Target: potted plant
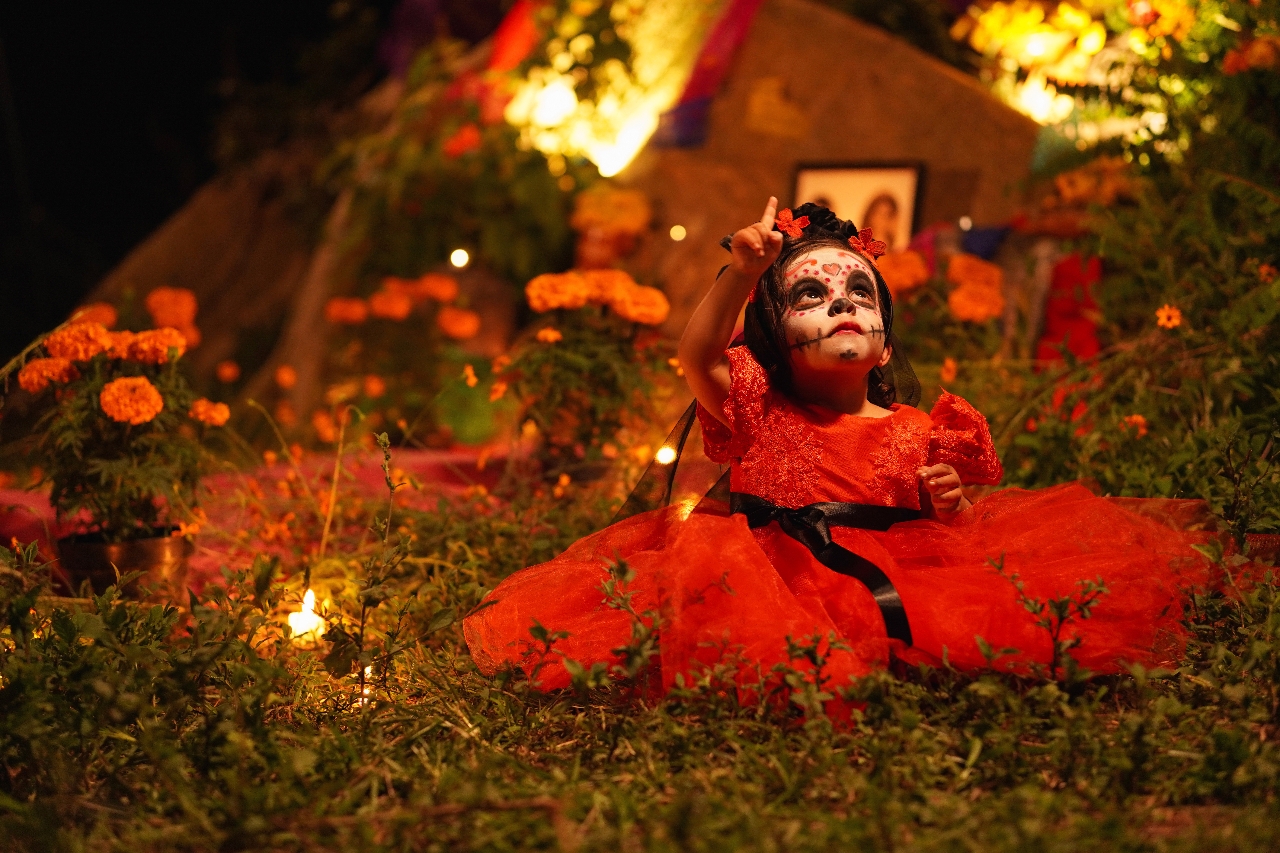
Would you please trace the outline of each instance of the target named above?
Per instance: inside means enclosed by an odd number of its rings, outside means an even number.
[[[32,462],[40,467],[59,521],[68,523],[76,532],[57,540],[63,583],[75,591],[87,580],[97,592],[116,582],[116,573],[141,572],[126,592],[178,601],[185,600],[186,559],[192,546],[180,521],[191,518],[202,461],[201,441],[207,428],[223,426],[230,415],[226,405],[195,397],[178,363],[188,343],[182,333],[169,327],[139,332],[112,332],[98,322],[73,322],[55,330],[29,348],[5,369],[3,379],[16,368],[19,387],[32,396],[39,419],[31,437]]]

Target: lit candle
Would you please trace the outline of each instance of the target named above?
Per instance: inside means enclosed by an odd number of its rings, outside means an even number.
[[[324,627],[324,619],[315,613],[315,593],[309,588],[305,593],[301,609],[288,615],[288,623],[291,629],[294,640],[300,642],[317,639]]]

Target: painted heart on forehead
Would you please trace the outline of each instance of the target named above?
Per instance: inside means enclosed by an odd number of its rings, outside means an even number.
[[[829,275],[834,275],[841,271],[842,268],[840,264],[836,263],[827,263],[822,265],[822,270]]]

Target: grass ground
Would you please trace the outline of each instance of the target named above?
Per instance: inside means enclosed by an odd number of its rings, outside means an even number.
[[[822,715],[820,697],[796,672],[770,697],[739,705],[716,671],[664,698],[645,697],[634,679],[617,676],[547,696],[516,676],[483,677],[473,669],[457,619],[505,574],[550,556],[609,517],[604,485],[499,502],[483,495],[430,512],[398,510],[385,545],[359,530],[385,511],[386,503],[348,506],[328,571],[347,578],[333,589],[330,635],[312,646],[285,637],[282,615],[296,608],[301,579],[266,558],[194,602],[188,613],[105,597],[78,603],[46,598],[34,548],[9,550],[0,596],[5,625],[0,674],[0,837],[14,850],[984,850],[1261,850],[1276,847],[1280,646],[1277,592],[1265,570],[1235,556],[1221,565],[1234,579],[1250,568],[1258,579],[1196,600],[1193,639],[1179,668],[1104,678],[1020,679],[1005,675],[898,669],[850,686],[846,696],[864,708],[848,726]]]

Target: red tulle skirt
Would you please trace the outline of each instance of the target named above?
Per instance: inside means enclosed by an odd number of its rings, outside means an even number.
[[[1093,672],[1115,672],[1130,662],[1153,666],[1175,661],[1184,643],[1183,604],[1190,590],[1208,584],[1211,564],[1191,546],[1209,536],[1184,530],[1186,501],[1115,501],[1097,497],[1081,486],[1070,484],[1037,491],[1004,490],[983,499],[949,525],[927,520],[899,524],[884,532],[833,527],[835,541],[879,566],[901,594],[914,639],[911,647],[886,636],[883,619],[868,589],[856,580],[829,570],[775,524],[752,531],[743,516],[670,507],[638,515],[582,539],[554,560],[519,571],[500,584],[464,623],[464,634],[479,669],[490,675],[506,664],[521,667],[546,690],[570,684],[565,657],[584,665],[619,663],[618,649],[632,642],[632,615],[607,603],[603,587],[611,578],[610,563],[624,560],[634,576],[623,588],[633,612],[658,614],[662,689],[728,662],[740,684],[757,683],[778,664],[793,665],[789,641],[804,643],[818,637],[827,656],[824,671],[834,686],[886,665],[891,654],[907,662],[978,669],[989,665],[978,638],[994,650],[1011,650],[995,666],[1023,670],[1053,659],[1053,639],[1020,598],[1011,577],[1017,576],[1025,599],[1047,600],[1079,593],[1079,581],[1099,581],[1107,587],[1087,618],[1069,621],[1062,639],[1080,638],[1070,655]],[[567,634],[548,648],[530,633],[535,625]],[[841,640],[830,650],[825,638]]]

